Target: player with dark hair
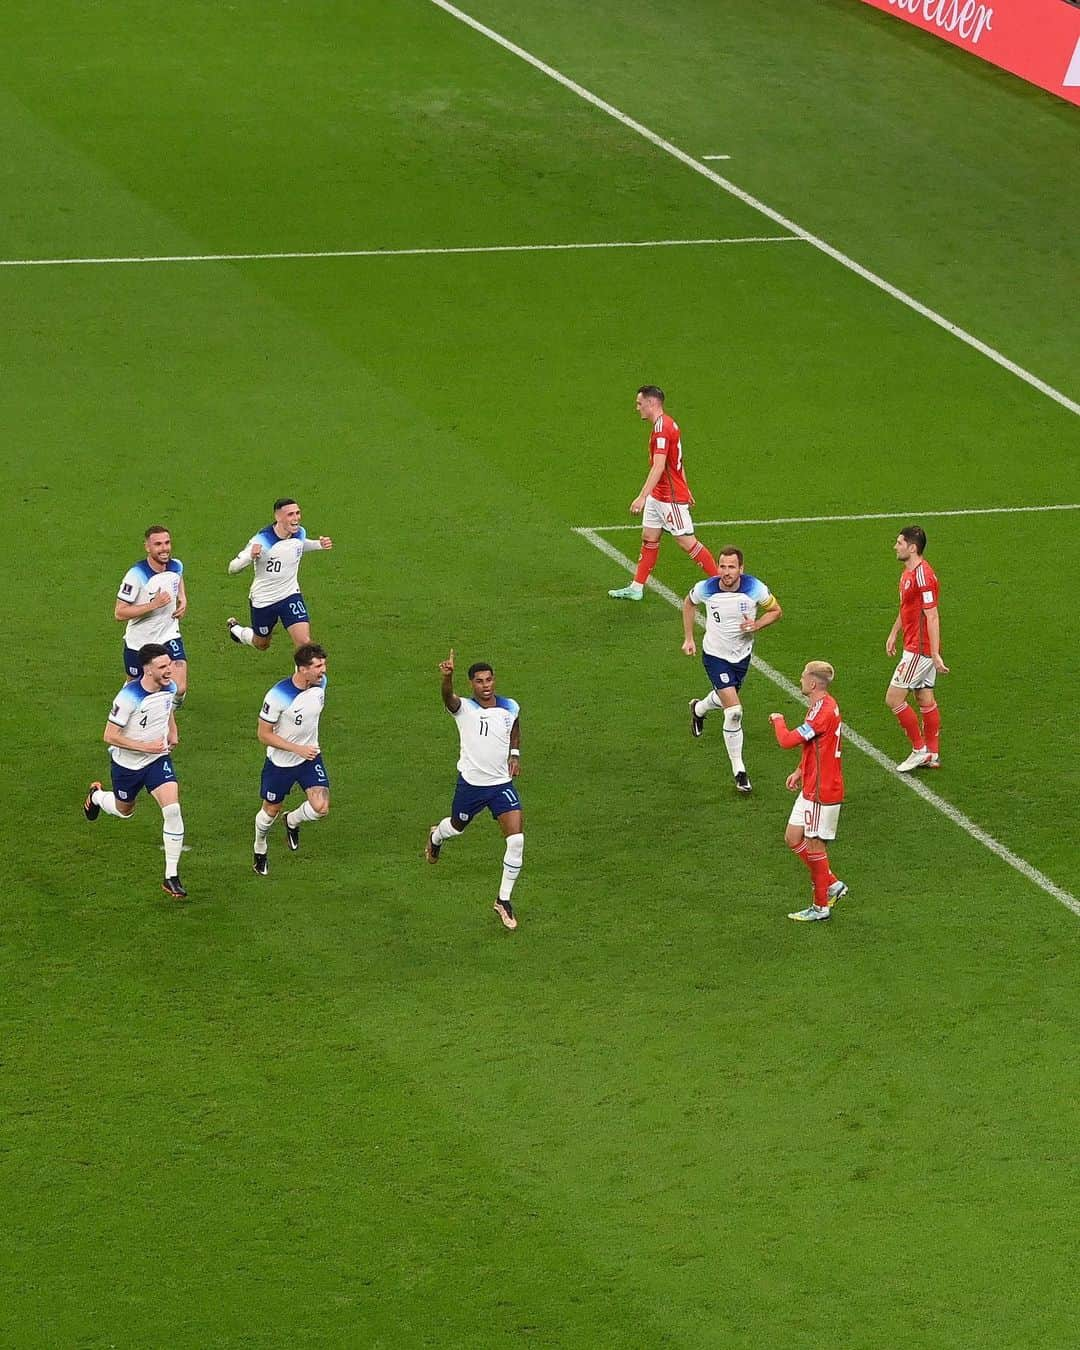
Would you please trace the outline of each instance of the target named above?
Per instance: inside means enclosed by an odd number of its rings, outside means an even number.
[[[486,808],[498,822],[505,840],[501,882],[493,909],[505,927],[514,930],[518,924],[510,898],[523,864],[524,837],[522,805],[513,781],[520,771],[520,707],[514,700],[496,695],[493,669],[487,662],[476,662],[467,670],[473,696],[459,699],[453,688],[455,660],[453,648],[447,659],[439,663],[443,704],[456,721],[460,740],[457,783],[450,815],[429,830],[424,853],[428,863],[438,863],[443,844],[463,833],[471,820]]]
[[[704,698],[689,700],[691,735],[701,737],[705,718],[713,711],[723,711],[724,742],[738,793],[746,795],[753,791],[743,758],[743,712],[739,692],[750,667],[755,634],[782,618],[782,608],[763,581],[743,573],[743,552],[735,546],[726,546],[718,553],[717,575],[697,583],[684,600],[682,609],[684,640],[681,651],[690,656],[696,655],[694,628],[697,605],[705,608],[705,634],[702,641],[702,660],[712,688]]]
[[[273,630],[279,621],[297,648],[311,641],[308,611],[298,585],[298,571],[302,557],[306,552],[331,549],[334,545],[328,536],[309,540],[301,523],[301,509],[293,498],[281,498],[274,502],[272,523],[258,532],[228,565],[228,572],[234,575],[253,563],[255,574],[249,593],[251,626],[242,626],[234,616],[227,620],[228,635],[237,643],[264,650],[270,646]]]
[[[161,807],[163,819],[164,873],[162,887],[172,898],[183,899],[187,894],[179,877],[179,863],[183,848],[184,826],[179,800],[179,789],[170,755],[179,740],[173,710],[176,687],[172,679],[171,657],[163,644],[146,643],[137,654],[142,677],[125,684],[114,700],[102,737],[109,748],[112,791],[104,791],[99,781],[93,782],[82,806],[87,821],[95,821],[101,812],[125,820],[133,814],[139,793],[145,789]]]
[[[253,870],[260,875],[268,875],[268,836],[293,786],[300,785],[307,799],[285,816],[286,843],[291,852],[300,849],[300,825],[324,819],[329,811],[329,782],[319,744],[319,722],[325,701],[327,653],[319,644],[306,643],[294,652],[295,669],[293,675],[277,683],[265,696],[259,715],[257,734],[266,751],[260,786],[261,804],[255,819]]]
[[[139,650],[148,643],[158,643],[166,648],[172,663],[172,678],[177,690],[174,700],[174,711],[181,709],[187,690],[187,660],[178,622],[186,614],[187,600],[182,563],[173,557],[170,531],[164,525],[152,524],[144,532],[145,558],[132,566],[123,577],[114,608],[114,619],[126,623],[123,644],[123,666],[130,681],[140,679],[143,671],[138,658]]]
[[[842,725],[840,711],[829,689],[836,672],[830,663],[814,660],[806,664],[799,681],[810,705],[800,726],[788,730],[784,716],[776,712],[769,716],[779,745],[784,748],[802,747],[800,767],[785,779],[789,790],[800,791],[789,818],[784,841],[809,869],[813,883],[813,899],[810,906],[787,916],[796,921],[809,922],[829,919],[833,903],[847,894],[848,887],[832,873],[825,842],[835,839],[844,790],[841,762],[842,748]]]
[[[903,651],[886,693],[886,705],[896,716],[912,747],[911,753],[895,767],[904,774],[922,767],[938,769],[940,717],[934,689],[937,674],[950,672],[940,655],[939,582],[933,569],[923,556],[928,540],[921,526],[912,525],[900,530],[893,547],[897,558],[903,565],[899,586],[900,602],[899,611],[885,644],[887,655],[895,656],[898,633],[903,633]],[[922,724],[907,699],[910,691],[914,692]]]
[[[665,392],[656,385],[642,385],[637,392],[635,406],[640,418],[652,423],[649,445],[650,468],[641,490],[630,506],[631,514],[642,515],[642,537],[641,550],[632,582],[624,587],[608,590],[613,599],[642,600],[645,585],[657,561],[662,533],[666,531],[708,577],[717,571],[712,553],[696,538],[689,508],[695,503],[684,473],[681,434],[678,424],[664,410]]]

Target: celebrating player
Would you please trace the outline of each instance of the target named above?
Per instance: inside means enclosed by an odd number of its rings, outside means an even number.
[[[308,539],[301,523],[301,511],[294,499],[284,498],[274,502],[274,522],[257,533],[228,565],[229,574],[236,574],[253,562],[256,574],[249,591],[251,626],[242,626],[234,616],[227,620],[229,635],[236,642],[264,651],[269,647],[274,627],[280,621],[297,648],[311,643],[308,611],[298,585],[298,572],[303,553],[331,549],[334,545],[329,537],[321,536],[316,540]]]
[[[486,807],[499,824],[505,839],[501,884],[493,909],[508,930],[518,927],[510,897],[522,867],[524,844],[522,805],[513,781],[520,771],[520,735],[519,706],[514,700],[496,695],[493,667],[484,662],[473,663],[468,672],[473,697],[460,699],[453,690],[454,650],[439,664],[442,701],[457,723],[460,741],[457,783],[450,815],[430,829],[424,853],[428,863],[437,864],[443,844],[461,835],[471,820]]]
[[[667,531],[708,577],[717,571],[712,553],[696,539],[689,508],[694,502],[683,469],[681,433],[678,424],[664,412],[665,393],[656,385],[644,385],[637,392],[635,406],[641,418],[652,423],[649,445],[650,469],[640,492],[630,506],[631,514],[642,514],[642,545],[633,581],[626,586],[608,591],[612,598],[638,601],[643,598],[644,586],[657,560],[662,532]]]
[[[782,618],[782,609],[763,581],[743,573],[743,552],[732,546],[723,548],[718,556],[716,576],[697,583],[683,602],[684,654],[695,656],[694,624],[697,604],[705,606],[706,624],[702,647],[702,660],[712,688],[703,700],[690,699],[691,732],[694,737],[702,736],[705,716],[718,709],[724,711],[724,740],[738,792],[748,794],[753,790],[743,760],[742,709],[739,692],[749,668],[755,634]]]
[[[87,821],[95,821],[101,811],[124,820],[133,814],[139,792],[145,788],[162,809],[165,862],[162,888],[173,898],[182,899],[187,895],[179,877],[179,863],[183,847],[184,827],[179,800],[179,790],[170,753],[179,740],[173,710],[176,687],[172,679],[171,658],[163,644],[145,644],[137,654],[142,678],[126,684],[116,696],[105,726],[104,741],[109,747],[112,791],[103,791],[100,781],[93,782],[82,807]]]
[[[268,835],[293,786],[299,784],[306,792],[306,800],[285,816],[286,839],[289,850],[299,850],[301,823],[322,820],[329,812],[329,783],[319,745],[319,722],[325,699],[327,654],[320,645],[309,643],[298,648],[294,654],[296,668],[292,676],[277,683],[266,695],[258,719],[258,740],[267,747],[261,782],[262,803],[256,816],[253,865],[256,874],[268,875]]]
[[[800,687],[811,703],[801,725],[789,730],[783,715],[775,712],[769,716],[778,742],[782,748],[802,747],[801,766],[785,779],[790,791],[800,790],[789,818],[784,841],[810,871],[813,883],[812,905],[787,917],[802,922],[828,920],[832,905],[847,893],[848,887],[831,871],[825,842],[835,839],[844,790],[841,762],[841,712],[828,689],[835,675],[834,668],[825,661],[810,661],[801,674]]]
[[[172,542],[169,530],[161,525],[150,525],[144,533],[146,558],[133,565],[123,577],[114,609],[115,620],[126,623],[123,650],[123,666],[130,680],[139,680],[143,673],[138,651],[148,643],[162,644],[171,658],[172,678],[177,688],[173,703],[174,712],[182,707],[187,691],[187,660],[178,622],[188,609],[182,562],[172,557]]]
[[[932,567],[923,557],[927,540],[925,531],[916,524],[900,530],[894,545],[896,557],[903,565],[899,586],[899,611],[885,644],[887,655],[895,656],[898,633],[903,632],[902,655],[886,692],[886,704],[896,716],[912,747],[911,753],[895,767],[900,772],[907,773],[921,767],[938,768],[940,716],[934,690],[937,674],[949,671],[940,655],[939,583]],[[914,691],[922,722],[907,701],[909,691]]]

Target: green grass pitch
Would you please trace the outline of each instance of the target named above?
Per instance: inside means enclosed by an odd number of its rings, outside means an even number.
[[[710,546],[736,541],[786,609],[757,650],[790,680],[812,656],[833,660],[845,721],[898,760],[905,746],[883,703],[897,574],[890,543],[908,513],[1076,503],[1080,249],[1075,110],[851,0],[746,5],[738,0],[474,0],[469,12],[694,156],[729,154],[724,175],[1060,391],[1057,402],[805,243],[0,268],[0,417],[5,439],[4,915],[0,965],[0,1345],[15,1347],[782,1347],[1069,1347],[1076,1329],[1078,918],[852,746],[836,865],[852,891],[827,926],[787,923],[807,884],[781,843],[789,800],[766,716],[797,706],[758,672],[743,689],[753,797],[736,799],[716,725],[691,742],[684,709],[704,676],[680,651],[680,617],[660,596],[618,607],[605,596],[626,574],[573,528],[624,526],[647,461],[633,390],[654,379],[668,388],[702,522],[897,513],[893,519],[702,528]],[[10,3],[0,53],[0,261],[743,238],[786,231],[426,0]],[[1075,896],[1077,512],[924,517],[943,590],[943,760],[929,786],[1001,844]],[[332,665],[323,733],[334,806],[294,858],[274,836],[267,880],[250,871],[261,694],[290,669],[282,637],[262,656],[226,641],[225,616],[245,612],[247,583],[225,565],[286,492],[336,550],[304,561],[303,590]],[[82,821],[84,786],[107,770],[100,729],[121,676],[113,597],[151,519],[168,523],[187,570],[191,688],[176,756],[188,837],[183,907],[158,892],[160,815],[145,799],[132,823]],[[450,804],[457,737],[439,702],[437,663],[452,644],[463,662],[486,657],[522,710],[526,854],[512,935],[491,914],[502,846],[487,821],[425,868],[422,833]],[[656,576],[681,595],[698,574],[668,541]],[[634,557],[636,534],[605,528],[600,536]]]

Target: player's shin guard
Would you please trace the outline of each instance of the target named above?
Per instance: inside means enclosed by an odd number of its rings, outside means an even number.
[[[831,874],[827,854],[818,840],[814,840],[811,845],[819,851],[808,851],[806,859],[813,879],[814,901],[816,905],[828,907],[829,901],[828,894],[829,878]]]
[[[643,542],[634,576],[635,583],[644,584],[648,579],[657,561],[659,550],[659,541],[653,542]]]
[[[940,712],[936,702],[922,709],[922,725],[926,748],[935,754],[939,753]]]
[[[523,864],[524,833],[511,834],[506,838],[501,881],[498,896],[500,901],[509,902]]]
[[[724,709],[724,742],[732,767],[733,773],[746,772],[742,754],[744,739],[742,727],[742,709],[740,703]]]
[[[121,813],[117,808],[115,793],[97,789],[91,794],[94,804],[99,806],[106,814],[122,819],[130,819],[130,814]]]
[[[913,709],[906,703],[896,710],[896,715],[900,725],[915,751],[923,751],[926,747],[919,725],[918,717]]]
[[[715,576],[717,569],[716,560],[704,544],[698,542],[688,553],[689,558],[694,561],[708,577]]]
[[[254,852],[258,854],[266,854],[268,850],[268,835],[278,816],[271,816],[260,807],[255,818],[255,825]]]
[[[184,839],[184,825],[180,805],[175,803],[162,807],[163,821],[163,839],[165,858],[165,878],[177,877]]]
[[[286,815],[286,824],[293,829],[306,822],[315,822],[322,819],[322,814],[317,811],[309,801],[304,801],[300,806]]]

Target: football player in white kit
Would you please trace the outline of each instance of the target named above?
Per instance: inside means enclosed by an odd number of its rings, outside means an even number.
[[[522,867],[524,843],[522,805],[513,782],[520,770],[520,708],[514,700],[496,695],[493,668],[485,662],[474,663],[467,671],[473,695],[462,700],[453,691],[455,656],[452,648],[447,659],[439,663],[442,702],[457,724],[460,741],[457,783],[450,815],[429,830],[424,854],[429,863],[438,863],[442,846],[462,833],[473,817],[486,808],[499,823],[505,842],[501,881],[494,911],[507,929],[516,929],[517,923],[510,897]]]
[[[188,896],[179,876],[179,863],[183,848],[184,827],[179,800],[179,789],[171,759],[171,751],[179,740],[173,710],[176,687],[172,680],[171,659],[163,644],[145,644],[138,653],[142,672],[141,679],[127,683],[116,696],[105,726],[104,741],[109,746],[112,791],[104,791],[99,781],[93,782],[82,807],[87,821],[95,821],[101,811],[124,820],[133,814],[139,792],[145,788],[162,809],[165,864],[162,888],[176,900]]]
[[[291,852],[300,849],[300,824],[321,820],[329,813],[329,782],[319,744],[319,722],[325,701],[327,654],[320,645],[309,643],[297,649],[294,655],[296,668],[292,676],[275,684],[266,694],[258,718],[258,739],[266,748],[260,788],[261,806],[255,818],[253,869],[258,875],[268,875],[268,836],[293,786],[300,785],[307,799],[285,816],[286,841]]]
[[[130,680],[140,680],[143,671],[138,658],[139,650],[149,642],[165,646],[172,662],[172,678],[175,685],[174,712],[182,707],[187,691],[187,660],[178,622],[186,613],[187,599],[182,562],[172,557],[171,534],[165,525],[150,525],[143,534],[147,557],[133,565],[123,577],[114,609],[114,619],[126,623],[123,644],[123,666]]]
[[[270,645],[274,627],[280,621],[297,648],[311,642],[309,616],[298,582],[298,571],[303,555],[307,552],[332,549],[334,543],[327,536],[309,540],[301,523],[301,511],[294,499],[282,498],[274,502],[274,522],[256,534],[228,565],[228,572],[234,575],[253,563],[255,575],[249,591],[250,626],[242,626],[234,616],[227,620],[228,635],[237,643],[265,651]]]
[[[695,738],[702,735],[705,717],[714,710],[724,710],[724,742],[732,768],[736,789],[744,795],[753,791],[743,758],[743,721],[739,690],[749,669],[755,634],[782,618],[782,609],[763,581],[743,573],[743,553],[731,545],[717,553],[717,576],[698,583],[683,601],[684,654],[695,655],[694,624],[697,604],[706,607],[705,635],[702,642],[702,660],[712,688],[703,700],[690,699],[691,733]]]

